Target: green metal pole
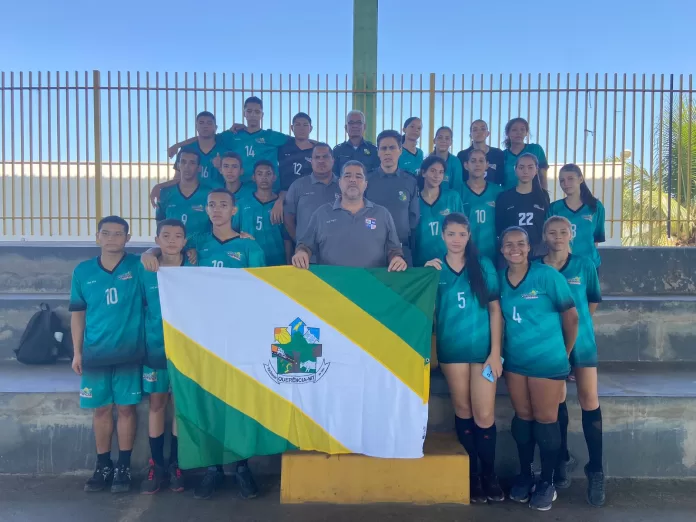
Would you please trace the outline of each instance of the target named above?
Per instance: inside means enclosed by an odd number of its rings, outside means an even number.
[[[366,132],[365,136],[367,140],[374,142],[376,135],[376,103],[377,51],[378,11],[378,0],[354,0],[353,37],[353,99],[352,108],[364,112],[366,119]]]

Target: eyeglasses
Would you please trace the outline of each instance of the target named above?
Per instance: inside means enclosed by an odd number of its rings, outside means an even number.
[[[357,121],[351,120],[347,122],[347,125],[352,126],[357,126],[364,125],[364,122],[360,120]]]

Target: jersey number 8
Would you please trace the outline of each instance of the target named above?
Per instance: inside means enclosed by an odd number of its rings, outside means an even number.
[[[574,239],[575,239],[576,236],[577,226],[576,224],[571,224],[571,238]]]
[[[118,302],[118,298],[117,289],[112,287],[105,290],[107,306],[108,305],[116,304]]]

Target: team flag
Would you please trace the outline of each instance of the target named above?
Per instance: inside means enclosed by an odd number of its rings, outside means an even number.
[[[256,455],[278,454],[288,450],[314,450],[331,454],[356,453],[385,458],[421,458],[427,423],[432,322],[439,273],[431,269],[414,269],[392,274],[383,269],[313,266],[309,271],[288,267],[245,269],[189,268],[162,268],[158,277],[167,356],[178,425],[180,467],[186,469],[229,463]]]

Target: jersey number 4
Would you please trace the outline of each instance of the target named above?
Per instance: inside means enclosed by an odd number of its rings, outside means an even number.
[[[519,226],[533,226],[533,213],[520,213],[518,214],[519,218]]]
[[[516,307],[515,305],[513,308],[512,318],[514,322],[521,323],[522,321],[522,319],[519,313],[517,312]]]
[[[107,305],[110,305],[118,303],[118,296],[117,289],[115,288],[108,288],[105,292]]]

